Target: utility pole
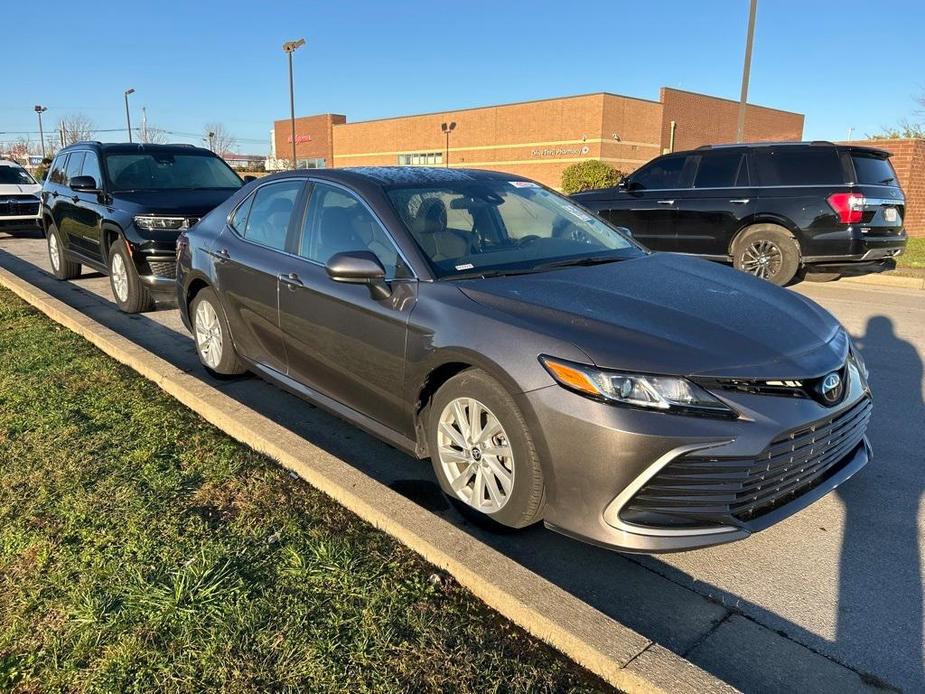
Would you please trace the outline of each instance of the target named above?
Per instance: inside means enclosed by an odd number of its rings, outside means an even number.
[[[747,34],[746,46],[738,114],[736,138],[737,143],[743,142],[744,138],[746,111],[747,97],[749,82],[753,40],[757,4],[757,0],[750,0],[750,7]]]
[[[441,123],[441,129],[445,136],[445,156],[444,158],[445,168],[449,168],[449,143],[450,133],[456,128],[456,124],[455,120],[448,123],[446,122]]]
[[[146,108],[144,105],[141,109],[142,113],[142,118],[141,141],[147,144],[148,140],[147,123],[146,112]]]
[[[292,158],[291,167],[293,170],[297,168],[296,149],[296,134],[295,121],[294,98],[293,67],[292,56],[295,51],[306,43],[303,37],[295,41],[288,41],[283,44],[283,50],[288,56],[290,104],[291,128],[291,148]]]
[[[129,106],[128,96],[135,92],[134,88],[130,88],[124,92],[125,106],[126,117],[127,125],[128,139],[129,143],[132,143],[132,137]]]
[[[44,160],[46,157],[46,153],[44,137],[43,131],[42,116],[43,112],[47,111],[47,107],[39,105],[35,105],[33,110],[37,113],[41,145],[42,159]]]

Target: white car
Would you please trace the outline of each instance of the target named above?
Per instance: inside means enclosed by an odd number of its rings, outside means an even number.
[[[20,164],[10,160],[0,159],[0,231],[10,233],[41,230],[40,197],[41,186]]]

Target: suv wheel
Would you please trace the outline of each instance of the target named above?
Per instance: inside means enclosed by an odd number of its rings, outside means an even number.
[[[60,235],[55,225],[50,223],[48,227],[47,242],[50,263],[53,275],[60,280],[70,280],[79,277],[81,273],[81,265],[67,259],[65,255],[63,246]]]
[[[203,288],[196,295],[190,308],[190,312],[194,339],[199,360],[209,373],[215,376],[229,376],[243,374],[246,370],[237,355],[231,338],[229,328],[215,291],[210,288]]]
[[[151,309],[154,305],[153,299],[147,288],[142,284],[124,241],[120,238],[112,245],[109,258],[109,275],[112,292],[118,307],[124,312],[132,314],[143,312]]]
[[[746,229],[736,240],[733,247],[733,263],[736,268],[781,286],[788,284],[795,277],[800,265],[800,252],[797,243],[787,230],[776,225],[768,224],[759,224]]]
[[[434,396],[427,415],[427,441],[434,470],[441,487],[463,514],[477,522],[521,528],[541,520],[545,499],[545,489],[542,469],[525,420],[511,397],[502,386],[482,371],[470,368],[447,381]]]

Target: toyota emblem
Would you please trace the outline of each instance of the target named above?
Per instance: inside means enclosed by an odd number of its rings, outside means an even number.
[[[832,372],[824,377],[820,389],[822,397],[826,404],[835,404],[841,399],[844,389],[842,378],[837,372]]]

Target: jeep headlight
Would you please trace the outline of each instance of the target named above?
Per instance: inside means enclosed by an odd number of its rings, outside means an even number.
[[[134,216],[134,223],[138,228],[150,231],[181,231],[189,228],[189,220],[185,217],[174,217],[150,215]]]

